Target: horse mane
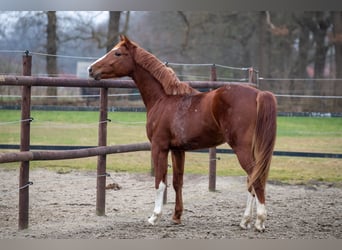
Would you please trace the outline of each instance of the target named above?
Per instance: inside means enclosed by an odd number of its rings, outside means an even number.
[[[199,92],[194,89],[187,84],[180,81],[172,69],[168,67],[153,55],[140,47],[137,46],[135,49],[135,54],[134,58],[137,64],[152,74],[152,76],[160,82],[164,90],[167,95],[189,95],[194,94]]]

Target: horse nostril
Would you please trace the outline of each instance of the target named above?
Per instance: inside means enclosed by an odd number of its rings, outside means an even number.
[[[92,67],[88,67],[88,72],[91,73],[92,73]]]

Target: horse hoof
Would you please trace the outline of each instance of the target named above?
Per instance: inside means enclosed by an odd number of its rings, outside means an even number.
[[[261,233],[265,232],[265,228],[255,228],[256,231]]]
[[[260,232],[264,232],[265,230],[265,223],[266,215],[264,214],[260,214],[262,215],[258,215],[254,226],[256,230]]]
[[[255,225],[255,227],[254,227],[256,231],[261,232],[265,232],[265,226],[263,225]]]
[[[247,230],[251,228],[251,227],[250,223],[245,223],[241,222],[240,224],[240,228],[244,230]]]
[[[177,219],[173,218],[172,220],[173,224],[179,225],[180,223],[181,225],[181,220],[179,219]]]
[[[153,224],[153,226],[157,224],[157,220],[151,217],[151,218],[148,219],[148,221],[152,226]]]
[[[245,216],[245,218],[244,216],[240,223],[240,228],[244,229],[245,230],[250,229],[251,227],[251,218],[249,216]]]
[[[152,225],[156,225],[158,223],[161,216],[161,214],[156,214],[154,213],[148,220],[148,222]]]

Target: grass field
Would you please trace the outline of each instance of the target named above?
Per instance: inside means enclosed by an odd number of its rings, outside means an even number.
[[[331,153],[342,153],[342,118],[285,117],[278,117],[278,126],[276,146],[276,150],[283,151],[322,152]],[[31,145],[97,145],[98,119],[98,112],[52,111],[32,111],[31,116],[35,119],[31,124]],[[342,159],[310,158],[288,157],[274,157],[272,163],[270,174],[270,179],[280,181],[294,183],[304,183],[312,180],[317,181],[342,182]],[[108,125],[108,145],[114,145],[147,141],[145,130],[145,113],[123,112],[110,112],[108,116],[112,121]],[[136,152],[107,156],[107,172],[125,171],[132,172],[150,172],[150,152]],[[20,111],[0,110],[0,144],[20,144]],[[74,169],[89,170],[95,170],[97,157],[69,160],[31,162],[30,166],[47,168],[62,172],[70,171]],[[229,154],[218,154],[217,169],[217,175],[245,175],[238,163],[235,155]],[[207,174],[209,162],[208,154],[192,153],[187,153],[186,160],[186,173]],[[19,167],[17,162],[8,164],[1,164],[0,167],[11,168]],[[225,144],[219,148],[229,148]]]

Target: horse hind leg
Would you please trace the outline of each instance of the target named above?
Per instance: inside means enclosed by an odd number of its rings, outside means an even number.
[[[247,146],[233,148],[236,154],[238,159],[241,166],[246,172],[248,175],[251,173],[253,166],[254,159],[253,159],[251,150],[249,150],[251,147],[247,145]],[[253,188],[250,188],[247,193],[247,198],[246,207],[240,223],[240,227],[243,229],[248,229],[251,227],[251,223],[252,219],[254,206],[255,202],[255,194]]]
[[[257,218],[255,224],[255,229],[260,232],[266,231],[265,230],[265,222],[267,215],[266,211],[265,204],[261,203],[260,202],[256,196],[257,212]]]
[[[253,215],[254,205],[256,203],[257,216],[256,221],[254,226],[256,230],[261,232],[265,230],[266,211],[265,204],[265,196],[264,189],[258,179],[257,179],[253,185],[248,191],[247,199],[246,208],[241,220],[240,227],[244,229],[248,229],[251,227],[251,223]],[[249,150],[250,146],[245,146],[235,150],[237,156],[241,166],[246,172],[250,176],[252,172],[255,165],[251,150]]]
[[[243,229],[247,229],[251,228],[251,223],[253,215],[253,210],[255,202],[255,195],[248,191],[247,196],[247,201],[245,211],[243,215],[242,219],[240,223],[240,227]]]
[[[256,202],[256,213],[257,211],[256,221],[254,226],[257,231],[261,232],[265,231],[265,222],[267,215],[265,204],[260,202],[258,196],[254,194],[254,189],[250,192],[248,192],[246,208],[241,221],[240,226],[243,229],[250,229],[251,227],[251,223],[253,216],[254,205]]]
[[[265,230],[265,222],[267,215],[267,213],[265,205],[265,190],[262,186],[258,180],[257,180],[255,184],[253,186],[254,189],[256,194],[256,207],[257,213],[255,225],[255,229],[260,232],[266,231]]]

